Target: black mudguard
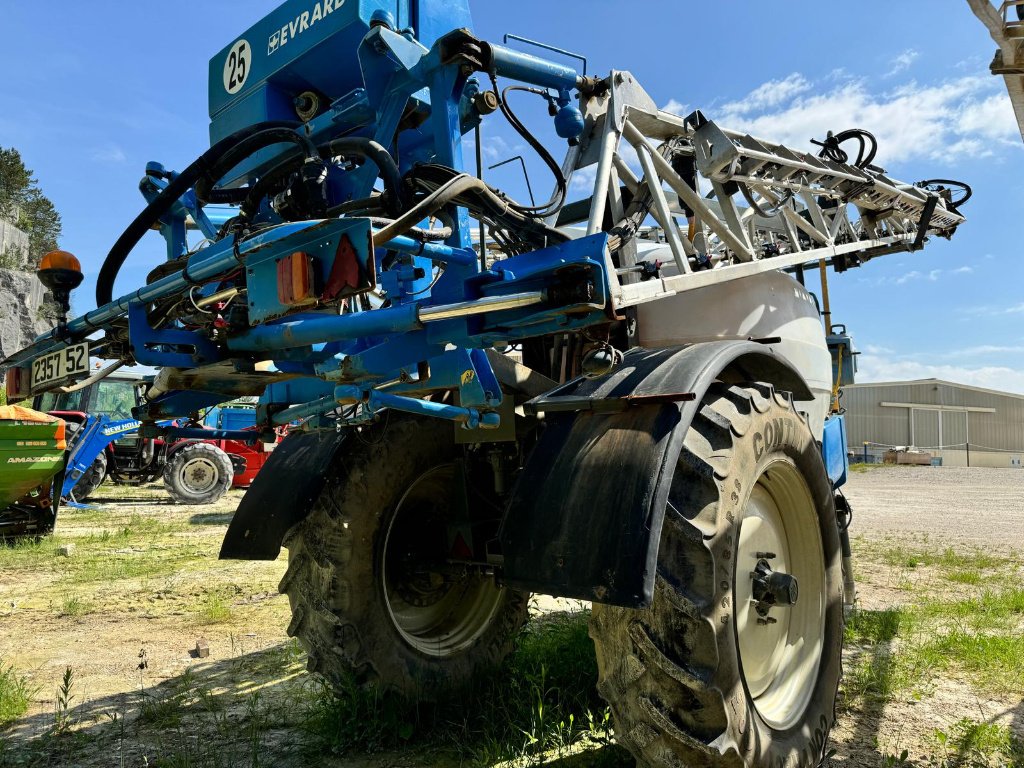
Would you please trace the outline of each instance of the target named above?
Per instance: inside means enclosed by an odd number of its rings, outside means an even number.
[[[288,530],[307,516],[314,502],[323,490],[328,468],[342,444],[347,432],[328,431],[291,434],[276,447],[243,497],[227,531],[220,553],[220,559],[274,560],[278,557],[284,537]]]
[[[713,381],[765,381],[793,393],[796,400],[811,400],[814,396],[792,365],[768,346],[748,341],[718,341],[660,350],[632,349],[612,374],[595,380],[577,379],[527,404],[547,414],[547,425],[512,494],[499,535],[504,559],[503,580],[514,588],[629,607],[645,607],[652,601],[659,542],[669,489],[685,434]]]

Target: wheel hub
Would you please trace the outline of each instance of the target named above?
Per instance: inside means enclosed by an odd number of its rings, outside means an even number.
[[[742,512],[736,554],[735,591],[737,643],[744,683],[760,717],[773,728],[784,729],[799,721],[811,697],[823,653],[825,619],[825,575],[824,552],[815,502],[800,470],[786,459],[769,464],[759,477]]]
[[[200,494],[211,490],[216,486],[218,478],[217,468],[206,458],[196,458],[185,463],[181,470],[181,478],[184,485],[194,493]]]
[[[773,618],[769,623],[769,612],[772,607],[779,606],[791,606],[796,603],[799,595],[798,582],[792,575],[772,569],[769,562],[769,556],[773,557],[775,553],[757,553],[767,555],[759,559],[755,569],[751,571],[752,587],[752,596],[755,609],[765,624],[776,622]]]
[[[385,538],[382,569],[387,608],[393,624],[404,641],[422,654],[441,658],[456,655],[472,645],[490,626],[504,601],[505,591],[483,572],[470,567],[468,563],[454,562],[448,539],[448,528],[457,480],[454,464],[446,464],[428,471],[412,483],[398,504]]]

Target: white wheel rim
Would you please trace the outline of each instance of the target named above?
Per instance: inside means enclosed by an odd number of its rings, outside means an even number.
[[[789,728],[803,716],[813,692],[823,652],[826,602],[824,552],[816,507],[808,485],[798,469],[790,461],[778,460],[766,465],[751,493],[741,517],[735,574],[736,630],[742,673],[747,690],[760,717],[770,726],[778,730]],[[764,623],[754,598],[752,572],[765,553],[775,555],[767,560],[772,570],[792,575],[798,582],[799,593],[795,604],[772,606],[767,614],[776,623]]]
[[[450,490],[455,482],[454,465],[446,464],[429,470],[412,483],[403,496],[389,525],[384,544],[382,575],[386,606],[393,624],[405,642],[424,655],[443,658],[459,654],[474,644],[492,624],[503,602],[505,591],[494,583],[493,579],[469,577],[451,585],[444,593],[419,605],[414,604],[404,595],[393,568],[389,568],[389,557],[399,557],[401,553],[394,551],[392,535],[395,522],[407,511],[411,512],[431,496],[436,496],[446,507],[450,506]]]
[[[192,494],[200,495],[215,489],[219,481],[219,470],[213,461],[204,457],[196,457],[185,462],[178,471],[178,477],[180,484]]]

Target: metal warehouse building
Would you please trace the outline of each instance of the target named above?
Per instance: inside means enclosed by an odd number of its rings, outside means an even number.
[[[844,386],[841,403],[846,412],[848,448],[856,457],[864,456],[870,461],[878,461],[883,453],[891,447],[912,446],[931,453],[938,463],[948,466],[1020,467],[1024,453],[1024,396],[953,383],[936,379],[910,381],[856,384]]]

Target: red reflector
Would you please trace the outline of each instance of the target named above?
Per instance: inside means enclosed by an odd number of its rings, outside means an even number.
[[[340,239],[337,247],[334,262],[324,290],[324,301],[330,301],[339,297],[351,295],[361,291],[360,268],[356,251],[348,235],[344,234]]]
[[[278,299],[280,303],[289,306],[300,306],[315,303],[317,299],[315,292],[313,260],[306,252],[295,252],[279,260],[277,267],[277,279]]]
[[[11,368],[6,374],[6,390],[7,402],[12,404],[28,397],[30,393],[29,390],[29,376],[30,372],[28,368]]]

